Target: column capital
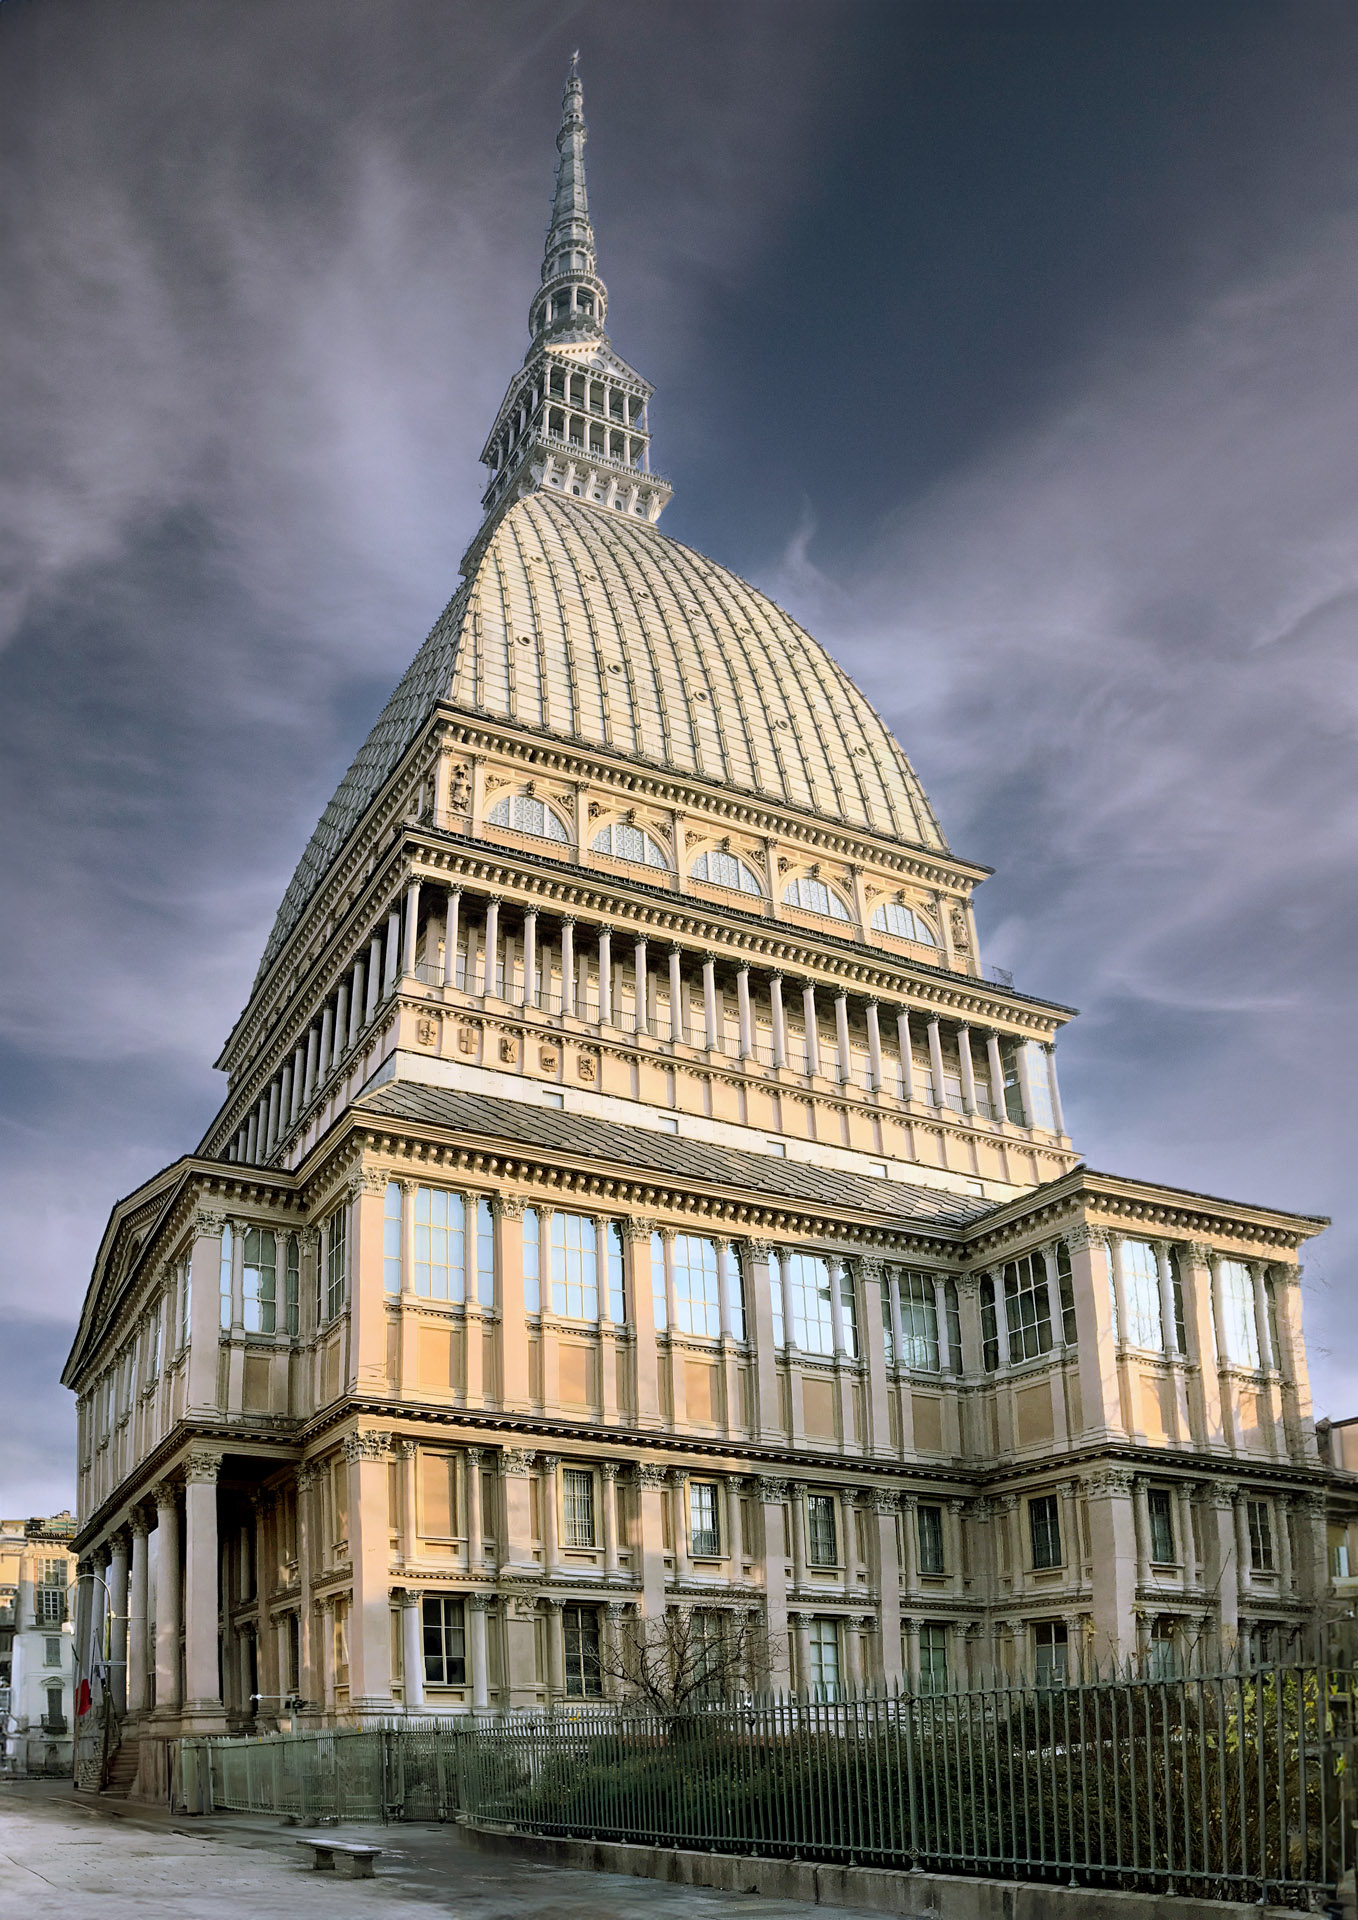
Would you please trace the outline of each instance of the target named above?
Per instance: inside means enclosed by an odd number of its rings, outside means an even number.
[[[1107,1248],[1110,1236],[1106,1229],[1082,1220],[1076,1222],[1064,1231],[1063,1237],[1071,1251],[1089,1250]]]
[[[652,1463],[644,1462],[636,1464],[634,1470],[637,1483],[641,1488],[663,1488],[669,1481],[669,1468],[662,1463]]]
[[[524,1196],[516,1195],[497,1194],[492,1199],[492,1208],[496,1217],[508,1219],[521,1219],[525,1210],[526,1202]]]
[[[614,1460],[605,1460],[598,1463],[598,1470],[602,1479],[610,1481],[616,1480],[619,1472],[619,1463]]]
[[[756,1482],[759,1498],[764,1505],[781,1504],[788,1496],[788,1482],[781,1478],[766,1476],[758,1476]]]
[[[195,1451],[186,1456],[183,1469],[185,1484],[200,1483],[216,1484],[222,1464],[221,1456],[215,1452]]]
[[[1093,1472],[1085,1476],[1083,1482],[1084,1490],[1087,1497],[1109,1496],[1130,1494],[1134,1488],[1134,1475],[1121,1469],[1111,1468]]]
[[[323,1470],[317,1462],[308,1461],[300,1464],[295,1470],[294,1479],[295,1490],[300,1494],[307,1492],[322,1476]]]
[[[194,1216],[193,1233],[194,1238],[207,1238],[220,1237],[226,1222],[227,1217],[224,1211],[208,1207],[200,1207]]]
[[[392,1589],[392,1597],[403,1609],[414,1608],[421,1604],[423,1597],[422,1589],[410,1587]]]
[[[465,1597],[471,1611],[488,1614],[493,1612],[498,1603],[497,1597],[479,1592],[475,1592]]]
[[[502,1448],[499,1453],[499,1469],[502,1477],[528,1477],[531,1473],[533,1457],[532,1450],[521,1448]]]
[[[900,1509],[900,1496],[892,1490],[876,1488],[870,1490],[869,1497],[873,1511],[880,1516],[894,1516]]]
[[[469,1445],[464,1450],[468,1465],[474,1468],[479,1465],[485,1454],[486,1450],[478,1445]]]
[[[319,1250],[320,1236],[320,1230],[318,1226],[312,1225],[304,1225],[297,1230],[300,1250],[314,1255]]]
[[[385,1460],[390,1454],[392,1434],[384,1430],[368,1430],[346,1435],[341,1444],[341,1451],[346,1462]]]
[[[537,1454],[536,1458],[539,1469],[546,1475],[554,1475],[560,1465],[560,1455],[544,1452]]]
[[[144,1513],[139,1507],[131,1511],[128,1520],[128,1532],[134,1537],[146,1537],[151,1529]]]
[[[631,1241],[649,1240],[656,1227],[656,1223],[653,1219],[642,1216],[627,1216],[621,1223],[624,1236]]]

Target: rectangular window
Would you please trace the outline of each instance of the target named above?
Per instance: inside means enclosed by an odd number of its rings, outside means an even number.
[[[1039,1357],[1049,1352],[1052,1346],[1051,1308],[1044,1258],[1039,1252],[1006,1264],[1004,1271],[1004,1288],[1010,1364]]]
[[[423,1450],[420,1455],[421,1529],[424,1538],[447,1539],[455,1537],[457,1512],[457,1455]]]
[[[475,1202],[475,1297],[477,1302],[482,1308],[493,1309],[495,1304],[494,1218],[491,1202],[483,1198]]]
[[[426,1684],[437,1686],[464,1686],[466,1681],[464,1602],[461,1598],[445,1594],[425,1594],[422,1605],[423,1651]]]
[[[288,1614],[286,1618],[287,1665],[286,1684],[289,1694],[296,1696],[300,1688],[300,1615],[295,1612]]]
[[[294,1338],[299,1334],[299,1307],[300,1285],[299,1248],[298,1236],[288,1235],[286,1244],[285,1295],[286,1330]]]
[[[722,1269],[729,1329],[733,1339],[744,1342],[746,1336],[741,1269],[738,1255],[734,1247],[727,1244],[722,1251]]]
[[[682,1234],[673,1236],[671,1244],[671,1265],[676,1324],[679,1331],[711,1338],[717,1337],[721,1330],[719,1255],[717,1246],[708,1240]]]
[[[1032,1567],[1037,1570],[1059,1567],[1062,1561],[1058,1498],[1054,1494],[1031,1499],[1028,1501],[1032,1559]]]
[[[650,1252],[654,1324],[658,1331],[667,1331],[668,1321],[665,1275],[665,1255],[663,1238],[658,1232],[651,1235]]]
[[[1250,1566],[1253,1571],[1273,1571],[1274,1565],[1270,1505],[1265,1501],[1249,1501],[1247,1505],[1250,1548]]]
[[[422,1297],[445,1302],[462,1303],[465,1298],[465,1208],[461,1195],[446,1190],[420,1186],[416,1188],[413,1235],[414,1291]]]
[[[62,1662],[62,1640],[60,1636],[46,1636],[44,1642],[44,1666],[59,1667]]]
[[[37,1621],[44,1625],[61,1624],[65,1616],[65,1588],[38,1589],[35,1595],[35,1610]]]
[[[402,1279],[402,1189],[397,1181],[389,1181],[385,1187],[383,1230],[383,1264],[384,1290],[389,1295],[400,1295]]]
[[[1035,1112],[1027,1117],[1027,1123],[1052,1133],[1056,1132],[1055,1114],[1051,1096],[1047,1049],[1041,1042],[1022,1042],[1026,1055],[1029,1083]]]
[[[179,1345],[181,1352],[188,1342],[191,1323],[191,1264],[186,1260],[181,1267]]]
[[[602,1677],[600,1655],[599,1618],[597,1608],[568,1604],[563,1610],[563,1629],[565,1664],[565,1690],[568,1698],[599,1698],[602,1694]]]
[[[919,1630],[919,1690],[921,1694],[938,1694],[946,1691],[948,1678],[947,1653],[948,1627],[943,1623],[923,1623]]]
[[[896,1363],[894,1328],[891,1307],[891,1277],[889,1272],[884,1269],[878,1289],[879,1293],[885,1363],[888,1368],[893,1367]]]
[[[809,1687],[814,1697],[824,1700],[835,1700],[839,1697],[840,1687],[839,1630],[836,1619],[825,1617],[814,1617],[810,1623],[808,1633],[810,1668],[808,1676]]]
[[[1018,1126],[1027,1126],[1028,1120],[1024,1113],[1021,1084],[1018,1071],[1016,1046],[1012,1040],[1001,1039],[1000,1046],[1004,1075],[1004,1109],[1009,1120]]]
[[[157,1301],[151,1312],[147,1327],[147,1379],[148,1384],[158,1379],[161,1364],[163,1299]]]
[[[1122,1331],[1124,1340],[1133,1347],[1162,1352],[1164,1345],[1156,1249],[1147,1242],[1136,1240],[1123,1240],[1114,1255],[1120,1260],[1127,1325]]]
[[[242,1324],[247,1332],[273,1333],[275,1329],[276,1307],[276,1248],[273,1231],[250,1227],[243,1234],[242,1304]]]
[[[1148,1491],[1147,1499],[1150,1533],[1150,1551],[1152,1562],[1160,1564],[1173,1564],[1176,1558],[1173,1516],[1173,1495],[1168,1489],[1153,1488]]]
[[[904,1365],[919,1370],[938,1373],[940,1367],[940,1349],[933,1277],[919,1273],[899,1271],[897,1277]]]
[[[63,1691],[60,1686],[47,1688],[45,1694],[47,1705],[44,1723],[48,1731],[58,1729],[64,1725],[63,1702]]]
[[[525,1308],[527,1312],[534,1314],[540,1313],[541,1275],[540,1223],[537,1210],[529,1208],[524,1211],[522,1230],[522,1261]]]
[[[1253,1281],[1248,1267],[1242,1262],[1223,1260],[1219,1262],[1219,1286],[1224,1326],[1219,1331],[1226,1359],[1234,1364],[1258,1369],[1259,1359],[1257,1329],[1255,1320]]]
[[[590,1322],[596,1321],[598,1316],[597,1232],[593,1218],[557,1212],[550,1214],[551,1301],[553,1313],[561,1317]]]
[[[983,1277],[980,1284],[980,1311],[983,1369],[988,1372],[995,1372],[999,1364],[999,1346],[997,1308],[993,1281],[988,1277]]]
[[[596,1545],[594,1510],[594,1480],[592,1471],[566,1468],[562,1474],[563,1545],[574,1548],[592,1548]]]
[[[325,1266],[327,1322],[333,1321],[346,1309],[348,1297],[347,1243],[347,1210],[342,1204],[330,1217],[326,1225],[326,1251]]]
[[[944,1284],[946,1326],[950,1369],[956,1374],[961,1374],[963,1370],[961,1320],[956,1281],[949,1277]]]
[[[608,1293],[610,1318],[615,1325],[626,1324],[625,1258],[623,1234],[619,1223],[613,1222],[607,1228]]]
[[[1036,1677],[1039,1686],[1061,1686],[1066,1684],[1068,1672],[1068,1634],[1064,1623],[1057,1621],[1038,1622],[1033,1629]]]
[[[838,1564],[836,1532],[835,1499],[831,1494],[809,1494],[806,1500],[807,1554],[809,1565],[821,1567],[832,1567]]]
[[[1065,1242],[1061,1241],[1057,1245],[1056,1256],[1063,1338],[1066,1344],[1072,1346],[1077,1343],[1077,1323],[1074,1301],[1072,1272],[1069,1250]]]
[[[689,1482],[690,1552],[696,1556],[716,1557],[720,1551],[720,1540],[718,1520],[718,1489],[716,1484],[696,1481]]]
[[[919,1556],[919,1569],[921,1574],[940,1575],[945,1571],[943,1524],[941,1507],[934,1505],[920,1505],[917,1510],[917,1525]]]
[[[831,1305],[831,1272],[829,1262],[822,1258],[798,1252],[783,1252],[778,1258],[790,1297],[793,1322],[790,1332],[791,1342],[801,1352],[829,1356],[833,1354],[833,1325]]]
[[[45,1558],[40,1562],[39,1583],[45,1586],[56,1586],[64,1589],[67,1583],[67,1561],[61,1558]]]
[[[1188,1347],[1183,1280],[1178,1247],[1170,1247],[1171,1288],[1177,1350],[1182,1354],[1188,1354]]]
[[[1152,1625],[1149,1647],[1148,1674],[1151,1679],[1168,1679],[1176,1675],[1177,1667],[1176,1644],[1172,1621],[1162,1618],[1155,1619]]]
[[[233,1264],[234,1236],[232,1226],[228,1223],[223,1226],[220,1245],[219,1288],[220,1305],[219,1312],[221,1329],[229,1331],[233,1324]]]

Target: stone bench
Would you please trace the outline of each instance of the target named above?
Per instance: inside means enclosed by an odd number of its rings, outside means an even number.
[[[334,1870],[337,1855],[347,1861],[350,1878],[373,1878],[375,1865],[382,1849],[366,1844],[327,1839],[323,1840],[299,1840],[294,1844],[311,1850],[313,1855],[312,1865],[315,1870]]]

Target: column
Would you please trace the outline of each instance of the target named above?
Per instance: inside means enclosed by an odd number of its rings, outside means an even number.
[[[993,1117],[998,1125],[1007,1119],[1003,1067],[998,1034],[992,1030],[986,1034],[987,1059],[990,1083]]]
[[[1252,1261],[1247,1264],[1252,1283],[1253,1305],[1260,1369],[1266,1371],[1276,1369],[1278,1357],[1274,1355],[1270,1331],[1264,1265],[1257,1261]]]
[[[391,1392],[387,1369],[387,1335],[386,1296],[381,1283],[384,1255],[386,1176],[375,1168],[365,1167],[349,1183],[348,1259],[349,1329],[347,1372],[348,1391],[385,1397]]]
[[[843,1638],[845,1661],[845,1684],[850,1693],[856,1692],[862,1683],[861,1638],[864,1627],[868,1624],[864,1617],[855,1615],[848,1618],[843,1622]]]
[[[319,1063],[320,1078],[324,1079],[338,1059],[341,1050],[336,1043],[337,1028],[342,1030],[347,1002],[347,983],[342,982],[338,988],[336,1002],[333,1008],[328,1001],[323,1009],[320,1036]]]
[[[917,1098],[914,1074],[913,1047],[909,1011],[903,1007],[897,1012],[897,1036],[902,1078],[902,1096],[905,1101],[912,1102]]]
[[[870,1495],[875,1534],[875,1557],[879,1602],[879,1625],[881,1678],[889,1684],[899,1683],[902,1669],[901,1624],[901,1595],[903,1583],[899,1544],[899,1498],[887,1489],[875,1488]]]
[[[800,1482],[789,1483],[789,1516],[791,1535],[790,1545],[793,1570],[792,1577],[794,1590],[800,1592],[806,1584],[806,1485]]]
[[[1065,1131],[1063,1114],[1056,1069],[1054,1043],[1043,1043],[1050,1100],[1055,1126],[1055,1130],[1058,1135],[1064,1135]]]
[[[302,1098],[304,1083],[306,1049],[300,1041],[294,1050],[292,1065],[292,1086],[290,1103],[288,1107],[289,1124],[295,1123],[300,1116],[303,1103]]]
[[[473,1711],[486,1712],[489,1702],[487,1631],[487,1613],[494,1602],[485,1594],[473,1593],[467,1601]]]
[[[776,1068],[782,1069],[788,1066],[786,1019],[782,996],[782,975],[775,973],[770,978],[769,984],[772,1038],[773,1063]]]
[[[574,941],[575,923],[573,919],[567,918],[561,922],[560,943],[562,990],[562,1000],[561,1011],[564,1016],[574,1017],[577,1012],[576,985],[576,962]]]
[[[446,987],[456,986],[456,962],[458,949],[461,894],[460,889],[449,889],[446,899],[442,984]]]
[[[754,1344],[756,1394],[755,1427],[762,1438],[769,1440],[785,1440],[774,1339],[771,1286],[778,1284],[777,1276],[771,1272],[771,1250],[766,1242],[752,1240],[745,1243],[742,1269],[747,1288],[747,1330]]]
[[[1157,1266],[1157,1274],[1164,1352],[1171,1357],[1180,1357],[1176,1318],[1174,1310],[1172,1269],[1168,1250],[1164,1242],[1157,1241],[1153,1243]]]
[[[272,1081],[269,1088],[268,1097],[267,1117],[265,1125],[265,1156],[271,1155],[277,1143],[283,1088],[283,1081],[281,1076]]]
[[[967,1117],[974,1118],[977,1110],[974,1064],[971,1050],[970,1027],[964,1024],[957,1028],[956,1037],[963,1109]]]
[[[761,1511],[760,1543],[762,1551],[767,1630],[769,1637],[770,1670],[769,1683],[774,1692],[790,1685],[789,1649],[787,1642],[788,1620],[786,1597],[786,1573],[787,1543],[784,1537],[783,1502],[786,1496],[786,1483],[769,1477],[760,1477],[755,1483]]]
[[[352,1707],[391,1711],[392,1679],[389,1568],[389,1483],[390,1433],[370,1430],[347,1435],[341,1447],[348,1471],[349,1536],[353,1581],[349,1626],[349,1699]]]
[[[563,1608],[560,1600],[548,1597],[542,1603],[546,1618],[547,1664],[548,1703],[553,1704],[563,1698],[565,1693]]]
[[[792,1617],[795,1646],[795,1664],[794,1689],[806,1695],[811,1689],[810,1625],[813,1617],[809,1612],[796,1612]]]
[[[883,1088],[883,1063],[878,1006],[876,1000],[868,1000],[866,1014],[869,1048],[869,1083],[872,1091],[877,1092]]]
[[[663,1513],[667,1472],[663,1464],[639,1463],[635,1470],[639,1510],[639,1570],[634,1562],[634,1572],[640,1572],[643,1597],[642,1610],[646,1620],[659,1620],[664,1616],[666,1579]]]
[[[1291,1533],[1291,1520],[1294,1509],[1293,1502],[1286,1498],[1279,1498],[1274,1505],[1276,1520],[1276,1542],[1280,1594],[1285,1598],[1293,1591],[1294,1575]]]
[[[379,997],[381,981],[382,933],[378,931],[372,935],[369,945],[364,1025],[370,1024],[375,1015]]]
[[[837,1489],[838,1520],[843,1568],[843,1587],[847,1598],[854,1585],[854,1572],[857,1555],[857,1545],[855,1521],[855,1496],[853,1488],[841,1487]]]
[[[195,1218],[190,1258],[191,1290],[191,1317],[187,1371],[186,1414],[191,1420],[195,1415],[218,1419],[218,1375],[221,1244],[224,1216],[202,1209]]]
[[[361,1025],[364,1000],[365,961],[360,957],[355,961],[352,971],[349,1002],[348,1027],[345,1039],[346,1051],[355,1045]]]
[[[559,1553],[557,1527],[557,1472],[560,1457],[550,1454],[541,1454],[538,1462],[540,1470],[539,1485],[541,1534],[544,1571],[550,1579],[559,1571]]]
[[[1201,1579],[1193,1521],[1193,1503],[1190,1497],[1190,1482],[1177,1481],[1174,1490],[1180,1559],[1183,1569],[1183,1581],[1186,1589],[1196,1589]]]
[[[618,1467],[615,1461],[602,1461],[599,1468],[600,1478],[605,1579],[614,1579],[619,1571],[616,1491]]]
[[[670,1014],[670,1038],[672,1042],[683,1042],[686,1037],[684,1017],[681,949],[677,946],[670,946],[668,957],[668,971]]]
[[[708,1051],[716,1051],[722,1041],[719,1029],[714,962],[710,957],[703,960],[702,970],[705,1028],[705,1044]]]
[[[184,1633],[186,1714],[220,1724],[211,1730],[224,1731],[218,1661],[220,1624],[217,1489],[220,1458],[216,1453],[189,1453],[185,1463],[185,1522]]]
[[[482,1568],[484,1559],[484,1519],[482,1505],[481,1465],[484,1451],[478,1447],[467,1447],[464,1453],[465,1496],[464,1501],[467,1561],[469,1572],[476,1572]]]
[[[687,1478],[683,1469],[673,1469],[669,1477],[669,1489],[671,1500],[672,1537],[676,1580],[681,1583],[688,1582],[692,1572],[690,1551],[691,1541]]]
[[[245,1158],[248,1163],[254,1163],[258,1157],[260,1109],[257,1105],[251,1112],[247,1123],[245,1153]]]
[[[622,1657],[626,1616],[629,1610],[628,1603],[613,1600],[603,1608],[604,1618],[602,1634],[604,1697],[612,1700],[618,1698],[622,1690],[619,1673]]]
[[[1126,1627],[1132,1616],[1138,1569],[1138,1552],[1131,1476],[1116,1469],[1093,1473],[1085,1482],[1092,1562],[1099,1571],[1094,1600],[1095,1658],[1100,1664],[1125,1658],[1132,1649],[1126,1643]],[[1076,1543],[1067,1545],[1068,1559]]]
[[[300,1107],[304,1109],[309,1106],[314,1096],[320,1059],[320,1036],[314,1022],[308,1029],[306,1045]]]
[[[818,1077],[821,1071],[818,1026],[814,985],[808,982],[803,987],[803,1012],[806,1052],[806,1071],[809,1077]]]
[[[1218,1302],[1215,1269],[1209,1248],[1199,1243],[1181,1243],[1179,1253],[1190,1361],[1196,1363],[1190,1386],[1195,1444],[1202,1448],[1222,1444],[1226,1434],[1226,1417],[1216,1344]]]
[[[121,1716],[128,1710],[128,1657],[129,1539],[127,1534],[120,1531],[112,1537],[108,1581],[109,1590],[110,1636],[109,1664],[112,1689],[116,1708]]]
[[[128,1632],[127,1707],[130,1714],[141,1714],[147,1709],[149,1600],[148,1531],[146,1519],[140,1511],[134,1510],[130,1518],[131,1556]]]
[[[484,950],[481,989],[483,997],[492,997],[496,994],[499,944],[499,929],[498,922],[500,901],[492,896],[487,903],[484,927]]]
[[[611,976],[611,935],[608,927],[600,927],[598,935],[597,966],[598,970],[598,997],[597,1020],[600,1025],[611,1024],[612,983]]]
[[[649,985],[647,943],[645,938],[637,938],[634,943],[634,1027],[637,1034],[650,1034],[649,1008]]]
[[[401,912],[399,905],[394,901],[388,913],[384,945],[383,998],[394,990],[400,966]]]
[[[422,1640],[422,1593],[416,1589],[407,1588],[399,1591],[398,1596],[401,1612],[404,1709],[408,1714],[423,1711],[425,1704],[424,1671]]]
[[[1078,1345],[1078,1362],[1084,1439],[1106,1437],[1124,1438],[1118,1370],[1112,1322],[1113,1308],[1107,1234],[1102,1230],[1078,1221],[1065,1235],[1070,1256]]]
[[[937,1017],[931,1017],[927,1024],[927,1037],[934,1088],[934,1106],[941,1109],[946,1103],[943,1057],[939,1022]]]
[[[847,994],[840,992],[835,997],[835,1019],[838,1056],[838,1080],[841,1085],[847,1085],[852,1077],[852,1060],[849,1031]]]
[[[1031,1064],[1028,1041],[1019,1041],[1016,1045],[1016,1066],[1023,1117],[1022,1124],[1030,1130],[1037,1125],[1037,1111],[1031,1077]]]
[[[163,1480],[154,1489],[156,1509],[155,1707],[159,1714],[176,1715],[181,1703],[180,1666],[181,1597],[178,1496],[174,1485]]]
[[[729,1563],[729,1579],[738,1583],[742,1578],[743,1550],[740,1494],[744,1483],[741,1476],[728,1474],[722,1480],[723,1498],[724,1556]]]
[[[522,1004],[525,1009],[531,1009],[538,1004],[536,989],[537,955],[537,924],[538,916],[536,910],[530,909],[524,913],[523,934],[523,973]]]
[[[1138,1588],[1150,1583],[1150,1528],[1148,1494],[1148,1485],[1144,1475],[1136,1475],[1133,1479],[1133,1513],[1136,1556],[1136,1573]]]
[[[889,1287],[885,1271],[880,1261],[860,1260],[857,1265],[863,1300],[863,1325],[861,1331],[861,1349],[866,1361],[870,1448],[878,1455],[888,1457],[892,1454],[889,1392],[881,1304],[882,1290]]]
[[[750,975],[748,966],[743,965],[737,969],[738,1041],[738,1051],[740,1059],[747,1060],[754,1056],[754,1042],[753,1023],[750,994]]]

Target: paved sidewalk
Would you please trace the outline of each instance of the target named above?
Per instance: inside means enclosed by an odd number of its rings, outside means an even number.
[[[734,1915],[770,1920],[866,1920],[857,1910],[677,1887],[610,1874],[595,1874],[481,1855],[461,1847],[456,1828],[433,1825],[326,1828],[319,1837],[365,1839],[385,1848],[374,1881],[366,1882],[312,1870],[308,1853],[294,1844],[301,1832],[258,1817],[219,1815],[197,1820],[75,1794],[63,1782],[0,1782],[0,1920],[164,1920],[339,1920],[375,1912],[384,1920],[431,1920],[441,1914],[477,1920],[724,1920]]]

